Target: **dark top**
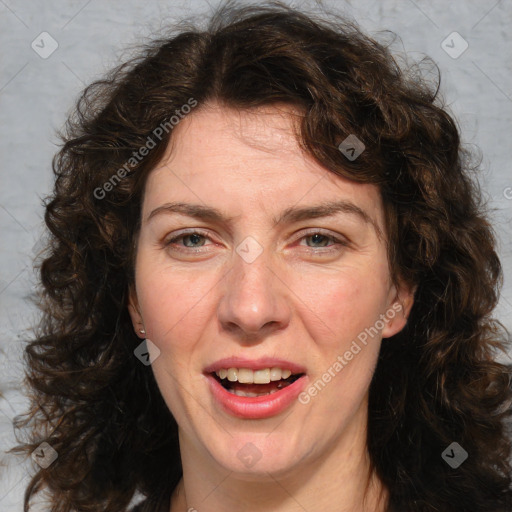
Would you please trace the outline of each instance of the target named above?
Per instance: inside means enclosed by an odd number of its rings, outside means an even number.
[[[130,512],[169,512],[170,508],[170,501],[166,500],[162,500],[158,503],[146,499],[140,503],[130,510]]]

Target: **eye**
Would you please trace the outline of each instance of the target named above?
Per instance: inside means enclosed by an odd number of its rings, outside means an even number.
[[[306,241],[306,247],[310,252],[317,253],[327,253],[340,251],[344,247],[348,245],[348,242],[342,238],[316,229],[304,234],[299,238],[299,242]],[[188,232],[184,232],[172,237],[164,242],[165,246],[177,251],[188,252],[205,252],[204,248],[215,244],[206,244],[206,240],[212,241],[208,233],[198,230],[192,230]],[[307,243],[309,241],[311,241],[311,245]],[[301,243],[298,245],[305,247]]]
[[[165,243],[166,246],[177,245],[176,250],[190,249],[197,249],[205,246],[204,241],[209,238],[206,233],[200,231],[194,230],[195,231],[186,232],[182,233],[167,240]],[[177,242],[183,242],[183,245],[180,243]]]
[[[307,245],[308,248],[315,249],[328,249],[325,251],[312,251],[315,252],[327,252],[336,251],[348,245],[347,241],[343,239],[319,230],[315,230],[305,234],[298,240],[302,241],[304,240],[307,242],[309,239],[313,245]],[[328,246],[330,240],[332,243]]]

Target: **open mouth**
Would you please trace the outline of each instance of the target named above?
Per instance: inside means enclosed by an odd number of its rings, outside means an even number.
[[[237,381],[230,381],[227,377],[221,378],[214,371],[210,375],[214,377],[227,391],[238,396],[251,397],[256,397],[275,393],[288,386],[304,375],[304,373],[293,374],[286,378],[282,378],[278,380],[267,383],[260,384],[256,383],[241,383]]]
[[[304,367],[288,361],[266,358],[261,358],[255,362],[233,357],[218,361],[205,369],[204,373],[213,399],[223,412],[235,417],[243,419],[264,419],[273,417],[280,414],[297,403],[296,399],[308,383],[308,376]]]

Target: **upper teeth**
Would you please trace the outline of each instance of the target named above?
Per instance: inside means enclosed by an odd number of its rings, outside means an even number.
[[[227,377],[228,380],[232,382],[248,383],[265,384],[270,382],[288,378],[292,374],[291,370],[274,367],[254,371],[247,368],[237,368],[221,369],[215,372],[217,376],[223,379]]]

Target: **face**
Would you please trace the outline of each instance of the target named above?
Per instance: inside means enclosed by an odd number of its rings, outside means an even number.
[[[144,327],[146,337],[158,348],[152,368],[163,397],[179,425],[181,453],[193,452],[206,464],[252,478],[271,472],[283,475],[347,449],[348,441],[365,433],[368,391],[382,340],[401,330],[412,302],[411,291],[393,286],[388,269],[383,208],[378,189],[374,185],[356,184],[326,170],[301,151],[294,135],[292,109],[272,107],[239,112],[212,105],[189,114],[174,130],[172,147],[147,178],[136,260],[136,281],[129,307],[136,333]],[[230,370],[224,381],[231,391],[219,382],[225,370]],[[258,381],[254,384],[234,382],[235,378]]]

